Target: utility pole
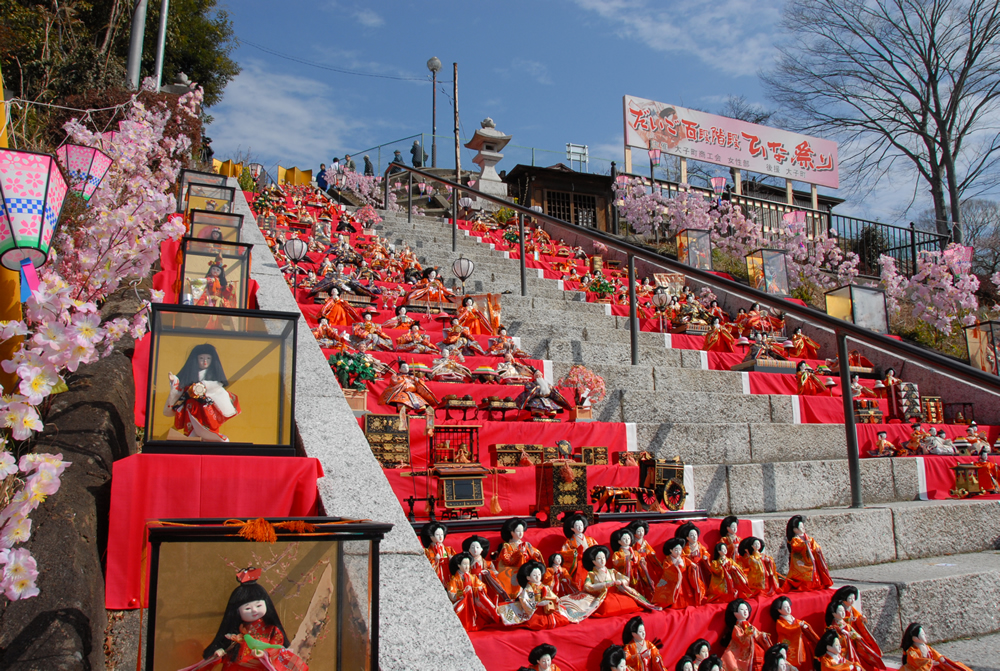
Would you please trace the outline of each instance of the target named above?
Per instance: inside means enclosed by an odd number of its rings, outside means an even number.
[[[455,147],[456,171],[456,183],[461,184],[460,147],[460,132],[459,113],[458,90],[458,69],[457,62],[453,64],[453,85],[454,107],[454,125]]]
[[[432,167],[437,168],[436,157],[436,77],[437,73],[441,68],[441,63],[438,58],[433,57],[427,61],[427,67],[432,73],[432,84],[433,88],[432,99]]]
[[[155,65],[156,91],[159,92],[162,82],[162,77],[164,58],[167,22],[169,11],[169,0],[162,0],[159,24],[158,42]]]
[[[127,64],[127,77],[129,88],[133,90],[139,90],[140,86],[141,62],[143,47],[145,24],[148,0],[135,0],[132,21],[129,52]]]

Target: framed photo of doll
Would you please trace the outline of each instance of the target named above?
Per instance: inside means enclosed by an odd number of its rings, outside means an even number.
[[[247,284],[252,244],[233,243],[189,237],[182,238],[183,259],[181,274],[182,280],[181,303],[214,308],[232,308],[243,309],[247,307]]]
[[[379,578],[379,544],[393,525],[331,518],[296,518],[261,520],[188,519],[149,522],[150,566],[146,661],[146,671],[178,671],[256,669],[282,671],[333,671],[341,669],[374,670],[378,668]],[[276,542],[256,542],[241,535],[260,538],[272,531]]]
[[[214,212],[222,212],[229,213],[232,209],[232,204],[235,197],[235,188],[231,187],[192,183],[188,185],[185,200],[188,214],[193,210],[204,210]]]
[[[189,236],[194,238],[214,241],[231,242],[240,242],[241,231],[244,219],[244,215],[225,212],[218,212],[194,209],[189,212]]]
[[[188,186],[195,183],[226,187],[229,178],[221,174],[198,171],[187,169],[182,169],[179,175],[177,183],[178,185],[177,197],[178,207],[177,212],[187,212],[188,210],[186,199]]]
[[[151,335],[144,451],[154,453],[211,454],[235,454],[265,456],[294,456],[293,430],[294,422],[295,347],[299,314],[180,305],[153,304],[150,320]]]

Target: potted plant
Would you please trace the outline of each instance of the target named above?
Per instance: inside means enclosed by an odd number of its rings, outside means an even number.
[[[367,355],[360,353],[339,352],[330,357],[329,362],[336,375],[351,409],[357,412],[365,412],[368,390],[365,382],[376,380],[375,368],[371,360]]]
[[[597,271],[593,279],[587,287],[587,291],[595,293],[599,302],[610,302],[610,297],[614,292],[614,287],[607,279],[601,271]]]
[[[567,375],[557,382],[557,386],[573,390],[576,409],[570,411],[570,421],[592,421],[592,406],[585,405],[588,401],[601,402],[606,396],[606,387],[603,378],[584,366],[578,364],[571,367]]]

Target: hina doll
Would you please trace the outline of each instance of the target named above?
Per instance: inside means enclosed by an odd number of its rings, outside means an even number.
[[[195,305],[218,308],[237,308],[236,294],[232,285],[228,283],[225,273],[225,267],[222,262],[222,257],[220,253],[210,264],[205,275],[202,291],[195,301]]]
[[[578,512],[564,515],[562,526],[566,539],[560,551],[563,557],[563,563],[570,576],[571,582],[576,591],[582,590],[586,579],[588,570],[583,567],[582,558],[586,550],[599,544],[594,538],[584,535],[589,522],[586,515]]]
[[[697,640],[688,647],[685,655],[692,659],[696,669],[700,667],[700,664],[707,660],[711,655],[709,642],[702,638]]]
[[[852,376],[851,393],[852,398],[877,398],[877,394],[872,390],[865,386],[861,383],[859,375],[856,374]]]
[[[803,360],[796,366],[797,392],[798,395],[832,395],[832,391],[827,391],[826,387],[807,362]]]
[[[899,450],[891,441],[887,440],[887,431],[878,431],[875,447],[867,451],[870,457],[891,457],[896,456]]]
[[[458,323],[467,329],[469,333],[476,335],[494,335],[495,331],[492,325],[475,304],[474,298],[466,297],[462,300],[462,304],[456,313]]]
[[[430,407],[438,406],[439,401],[430,389],[420,380],[411,375],[407,364],[400,362],[398,372],[391,376],[389,385],[380,396],[379,402],[383,405],[391,405],[396,407],[401,417],[409,410],[419,413]]]
[[[706,592],[705,601],[709,603],[728,602],[747,592],[749,585],[741,567],[734,561],[728,557],[725,543],[719,541],[714,548],[712,558],[706,565],[710,577],[706,583]]]
[[[845,609],[845,620],[861,637],[867,647],[881,659],[882,652],[878,644],[867,628],[867,619],[860,610],[860,596],[858,588],[852,585],[845,585],[837,590],[831,598],[831,602],[843,602]]]
[[[763,539],[751,536],[741,542],[738,548],[738,556],[737,561],[747,578],[748,587],[744,595],[746,598],[761,596],[771,596],[780,592],[779,578],[773,558],[764,551],[765,545]]]
[[[496,568],[499,573],[498,579],[505,590],[510,594],[516,593],[513,587],[517,571],[526,563],[530,561],[542,562],[543,558],[542,554],[527,541],[523,539],[526,528],[526,524],[522,519],[514,517],[504,522],[500,532],[503,543],[498,551]]]
[[[611,645],[604,650],[600,665],[600,671],[628,671],[627,656],[625,649],[621,646],[615,645]]]
[[[404,304],[411,304],[417,301],[448,303],[455,294],[446,288],[443,283],[438,277],[437,271],[431,267],[423,271],[421,279],[418,280],[413,288],[405,295]]]
[[[769,317],[761,312],[759,304],[754,301],[746,313],[742,313],[742,324],[738,319],[737,323],[741,330],[741,334],[745,336],[755,331],[764,332],[771,332],[771,323]]]
[[[542,581],[544,567],[539,561],[530,560],[517,570],[516,579],[519,589],[516,597],[512,602],[498,606],[498,613],[503,624],[509,626],[524,626],[535,631],[560,627],[572,622],[559,599]]]
[[[700,530],[692,522],[688,522],[679,526],[675,533],[675,538],[679,538],[685,541],[685,545],[682,554],[699,568],[703,578],[708,576],[707,564],[710,560],[711,556],[706,546],[700,542]]]
[[[723,325],[718,317],[712,317],[710,330],[706,333],[702,350],[707,351],[725,353],[731,353],[735,352],[735,345],[736,339],[729,330],[728,328]]]
[[[993,494],[1000,492],[1000,465],[989,460],[991,452],[988,448],[984,448],[979,453],[979,457],[976,462],[978,479],[981,488],[986,492]]]
[[[795,618],[792,612],[792,604],[789,596],[780,596],[771,603],[770,613],[776,625],[775,638],[777,643],[787,645],[787,662],[798,669],[808,669],[811,665],[815,648],[818,641],[818,635],[805,621]]]
[[[911,430],[911,435],[907,443],[902,446],[903,452],[901,456],[909,455],[911,456],[921,454],[921,445],[923,441],[929,434],[920,423],[915,423]]]
[[[560,671],[559,667],[555,665],[554,661],[557,654],[557,649],[553,645],[543,643],[533,648],[529,654],[528,659],[531,671]]]
[[[647,601],[640,593],[629,587],[627,577],[608,567],[607,563],[611,553],[607,546],[598,545],[589,548],[584,552],[582,562],[588,573],[583,588],[593,599],[588,611],[594,617],[609,617],[636,612],[642,609],[661,611],[661,608]]]
[[[817,359],[820,347],[818,343],[803,334],[801,327],[796,327],[790,339],[791,343],[791,347],[786,348],[787,355],[791,358],[802,359]]]
[[[859,665],[866,671],[880,671],[885,669],[880,652],[870,648],[861,635],[847,622],[847,607],[842,601],[831,601],[826,610],[826,623],[829,630],[836,631],[839,638],[843,655],[851,661]]]
[[[510,355],[517,358],[527,358],[528,354],[516,346],[513,337],[509,336],[505,327],[500,326],[496,338],[489,338],[488,345],[489,349],[488,354],[492,356],[503,356]]]
[[[864,671],[863,667],[859,664],[842,655],[843,649],[842,644],[837,632],[832,629],[827,629],[819,638],[814,654],[813,668],[817,671]]]
[[[363,320],[355,309],[340,297],[340,292],[335,289],[331,289],[329,297],[322,307],[319,314],[319,318],[326,318],[330,324],[337,326],[348,326]]]
[[[573,585],[568,571],[563,565],[563,556],[561,552],[556,552],[549,555],[548,567],[543,578],[543,582],[552,589],[557,596],[565,596],[573,594],[579,591]]]
[[[624,627],[622,635],[624,648],[626,655],[626,666],[629,671],[667,671],[658,648],[663,642],[647,640],[645,626],[641,617],[635,616],[628,621]]]
[[[476,535],[468,536],[463,542],[462,545],[463,552],[469,553],[471,559],[469,573],[481,579],[484,573],[488,573],[492,574],[494,570],[493,564],[487,558],[489,554],[490,545],[489,540],[484,537]]]
[[[496,609],[496,603],[492,601],[484,583],[470,572],[472,558],[467,552],[461,552],[451,557],[449,561],[450,578],[447,583],[447,591],[455,612],[467,631],[477,631],[499,621]]]
[[[805,591],[829,588],[833,583],[822,550],[818,543],[805,533],[805,518],[799,514],[790,518],[786,526],[786,541],[789,552],[789,571],[783,586],[783,591]]]
[[[719,532],[722,542],[726,543],[728,556],[736,559],[739,555],[739,549],[741,542],[738,532],[738,517],[730,515],[724,518],[721,522],[719,528]]]
[[[764,649],[771,647],[770,637],[756,628],[748,621],[752,611],[749,603],[742,599],[736,599],[728,604],[725,612],[724,629],[719,644],[725,650],[721,657],[724,671],[755,671],[763,661]]]
[[[515,360],[512,354],[504,354],[504,361],[498,364],[496,369],[498,381],[510,385],[514,385],[523,384],[533,378],[534,370],[530,367],[522,364]]]
[[[698,665],[698,671],[725,671],[724,669],[722,660],[717,655],[711,655]]]
[[[644,565],[644,574],[648,574],[651,582],[646,593],[646,586],[638,590],[651,599],[662,570],[662,566],[654,549],[645,538],[649,531],[649,524],[643,520],[635,520],[628,525],[633,535],[632,547],[638,556],[640,564]]]
[[[558,414],[561,408],[567,410],[574,409],[570,404],[555,387],[549,384],[544,378],[542,371],[535,369],[533,379],[524,385],[524,389],[515,400],[519,411],[527,409],[534,416],[547,417],[551,418]]]
[[[458,318],[453,317],[450,321],[450,327],[443,332],[443,340],[437,344],[442,350],[449,349],[457,350],[468,355],[476,355],[485,356],[486,353],[465,327],[460,324]]]
[[[447,527],[439,522],[428,522],[421,530],[421,540],[425,549],[425,554],[442,583],[447,586],[450,575],[450,560],[456,553],[452,547],[444,545],[444,541],[447,535]]]
[[[398,337],[396,341],[396,351],[418,354],[439,353],[441,350],[431,342],[429,336],[423,332],[419,323],[414,321],[410,326],[408,332],[402,336]]]
[[[969,667],[961,663],[953,661],[943,656],[928,645],[927,637],[923,627],[917,623],[911,623],[904,632],[901,648],[903,652],[903,665],[899,671],[972,671]]]
[[[902,380],[896,376],[894,368],[889,367],[885,372],[882,381],[887,391],[887,396],[889,392],[889,388],[895,384],[899,384]]]
[[[675,666],[675,671],[696,671],[694,660],[690,657],[684,654],[677,662]]]
[[[395,316],[383,324],[383,327],[387,329],[404,329],[409,330],[414,323],[418,323],[413,318],[408,316],[406,306],[398,306],[395,310]]]
[[[719,306],[718,301],[713,299],[709,304],[708,311],[710,315],[719,319],[722,324],[727,324],[730,320],[729,315]]]
[[[433,367],[430,372],[430,377],[436,381],[453,382],[463,382],[472,378],[472,372],[465,366],[461,362],[465,360],[460,353],[456,353],[454,357],[451,356],[451,350],[444,350],[442,358],[433,360]]]
[[[308,671],[308,666],[302,659],[288,648],[290,642],[267,590],[257,582],[262,573],[261,569],[248,568],[237,573],[237,578],[240,583],[230,595],[218,631],[203,653],[204,662],[188,667],[186,671],[211,666],[221,661],[223,671],[261,670],[286,671]]]
[[[674,538],[665,542],[663,549],[665,558],[660,579],[657,584],[652,599],[653,603],[666,608],[680,609],[701,605],[705,595],[705,586],[698,566],[683,554],[685,540],[678,538]]]
[[[214,345],[204,343],[194,347],[177,375],[169,373],[170,389],[163,411],[166,417],[174,416],[174,429],[183,432],[185,436],[209,442],[229,442],[228,437],[220,432],[221,425],[241,413],[238,397],[226,389],[229,383]]]
[[[648,600],[652,598],[655,584],[648,570],[648,566],[644,557],[635,551],[633,543],[633,532],[631,527],[625,527],[612,533],[610,537],[610,547],[614,550],[611,563],[614,569],[629,577],[630,586],[640,592]]]
[[[373,315],[378,313],[371,309],[364,310],[362,321],[355,323],[352,328],[353,341],[357,349],[362,352],[378,349],[385,351],[393,351],[393,345],[392,340],[373,319]]]

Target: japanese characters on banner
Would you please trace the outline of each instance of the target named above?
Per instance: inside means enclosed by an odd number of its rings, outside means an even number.
[[[623,97],[626,146],[659,149],[666,154],[833,188],[839,187],[837,146],[835,142],[627,95]]]

